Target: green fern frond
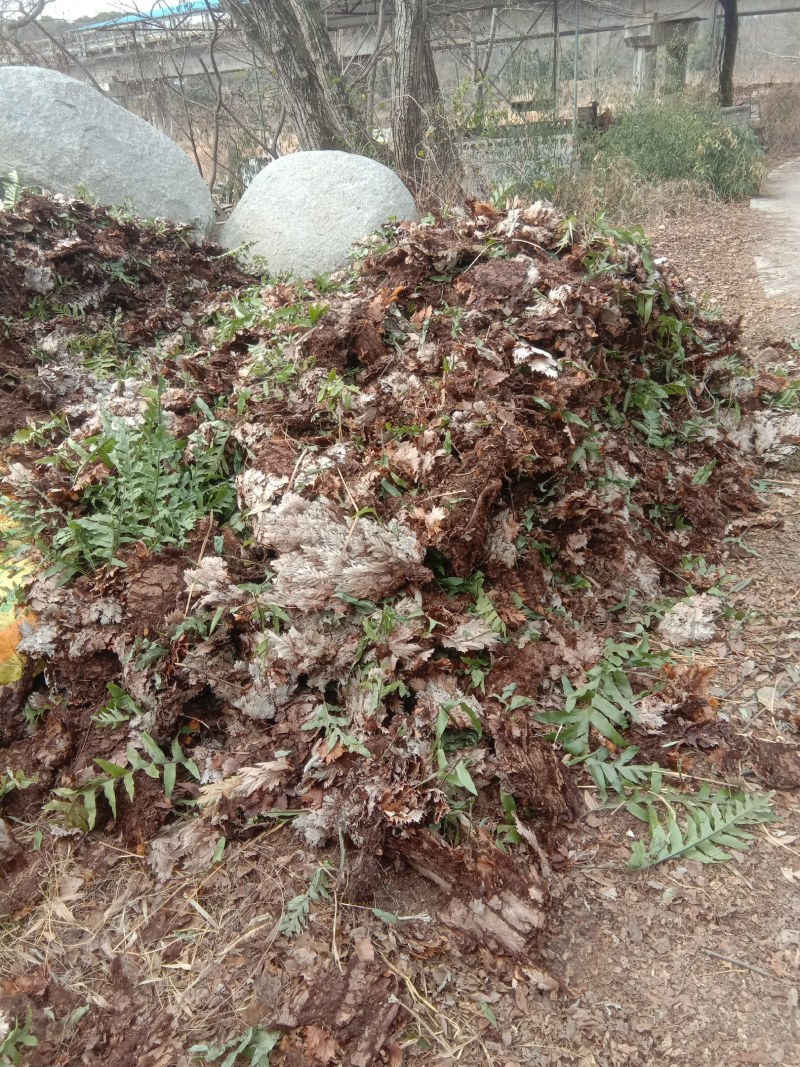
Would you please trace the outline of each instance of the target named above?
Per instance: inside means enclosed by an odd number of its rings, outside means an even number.
[[[724,800],[704,805],[690,804],[685,829],[679,824],[676,811],[670,806],[662,820],[653,804],[646,804],[646,816],[650,831],[651,840],[647,846],[642,842],[635,843],[629,863],[631,869],[642,869],[675,859],[690,859],[705,863],[721,862],[732,858],[728,849],[744,850],[754,837],[744,827],[775,821],[771,801],[773,794],[749,794],[737,793]]]
[[[614,759],[607,748],[602,747],[592,753],[583,761],[601,795],[603,803],[613,807],[618,805],[620,796],[625,797],[628,791],[643,788],[655,795],[661,793],[662,783],[662,773],[658,763],[642,764],[633,762],[634,758],[639,752],[638,746],[628,746]],[[609,797],[609,793],[618,795],[612,801]]]
[[[327,864],[323,863],[315,870],[308,888],[305,892],[291,899],[286,903],[283,915],[279,924],[279,932],[287,937],[297,937],[305,928],[309,919],[310,905],[329,898],[328,886],[331,870]]]
[[[9,211],[13,211],[16,207],[22,192],[22,187],[16,170],[11,170],[0,182],[0,192],[2,192],[2,200],[0,200],[0,209]]]
[[[480,587],[477,589],[475,599],[475,614],[482,620],[489,630],[503,637],[506,635],[507,629],[505,624],[499,615],[492,600],[485,592],[481,583]]]

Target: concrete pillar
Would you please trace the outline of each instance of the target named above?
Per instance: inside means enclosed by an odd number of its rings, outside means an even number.
[[[642,93],[654,93],[656,88],[656,70],[657,48],[650,46],[642,46],[636,45],[634,49],[634,90],[637,94]]]
[[[656,69],[657,47],[660,42],[660,24],[653,18],[648,21],[625,27],[624,34],[625,44],[634,49],[634,86],[637,93],[644,93],[654,92],[656,87]]]
[[[696,22],[675,21],[666,24],[665,28],[666,58],[665,81],[664,88],[666,92],[679,92],[685,87],[686,81],[689,42],[693,38],[696,28]]]
[[[688,44],[695,31],[697,20],[660,20],[655,16],[647,20],[625,27],[624,34],[625,44],[634,49],[634,83],[636,92],[654,92],[656,88],[656,70],[657,48],[666,45],[667,53],[666,73],[664,89],[668,92],[679,91],[685,86],[688,54]]]

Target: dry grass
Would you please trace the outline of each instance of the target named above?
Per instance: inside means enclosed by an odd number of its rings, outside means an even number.
[[[305,852],[291,834],[282,834],[278,846],[271,834],[263,834],[249,843],[231,846],[223,862],[196,876],[177,876],[159,886],[142,858],[101,839],[93,841],[90,850],[78,850],[69,839],[44,841],[40,862],[38,892],[31,893],[32,905],[6,923],[0,943],[0,971],[8,982],[28,982],[32,973],[41,968],[70,998],[102,1009],[114,1006],[109,966],[120,957],[153,1007],[178,1020],[187,1046],[200,1039],[243,1029],[240,1017],[253,997],[251,975],[273,950],[285,901],[307,865]]]
[[[692,180],[669,181],[654,183],[645,179],[622,159],[598,171],[594,166],[573,174],[565,173],[555,189],[553,198],[560,206],[581,218],[593,218],[605,212],[608,218],[621,224],[627,229],[639,224],[649,231],[664,223],[667,219],[678,217],[700,200],[709,200],[709,192]]]
[[[506,185],[510,196],[520,192],[534,199],[541,196],[581,219],[592,219],[604,212],[609,220],[628,230],[638,223],[650,232],[669,220],[683,216],[699,202],[717,199],[708,187],[697,181],[687,179],[656,182],[645,178],[626,160],[618,159],[601,166],[597,159],[581,167],[553,167],[551,160],[547,178],[542,177],[541,190],[528,188],[528,182],[533,166],[529,154],[536,151],[536,142],[521,140],[519,144],[519,159],[509,158],[507,179],[494,185],[491,191],[496,196]],[[440,155],[433,146],[420,160],[418,204],[421,212],[446,213],[463,201],[466,195],[487,196],[490,183],[476,170],[473,161],[464,159],[460,170],[452,164],[460,140],[454,135],[450,151]]]
[[[767,151],[771,156],[780,158],[797,153],[800,149],[800,84],[788,83],[765,88],[759,100],[759,133]]]
[[[198,1043],[224,1039],[263,1023],[271,1008],[270,995],[288,983],[301,989],[320,973],[341,971],[356,939],[367,934],[386,971],[397,978],[396,1000],[402,1005],[407,1025],[397,1041],[407,1063],[495,1063],[484,1038],[498,1038],[474,988],[442,994],[440,973],[458,981],[447,967],[434,967],[404,935],[403,926],[383,923],[369,909],[343,903],[333,883],[330,899],[313,905],[307,930],[296,939],[283,937],[278,928],[288,897],[304,891],[314,869],[327,857],[335,868],[339,856],[301,847],[290,827],[282,825],[245,843],[229,844],[222,862],[194,876],[177,874],[161,885],[155,880],[144,858],[100,838],[79,845],[70,839],[44,839],[35,882],[30,888],[30,904],[5,920],[0,943],[0,974],[7,992],[58,988],[57,1018],[62,1022],[74,1005],[114,1012],[119,996],[130,996],[131,986],[121,992],[115,968],[120,962],[150,1018],[171,1020],[183,1051]],[[65,1034],[62,1052],[76,1063],[78,1034]],[[17,835],[21,844],[32,846],[33,825]]]

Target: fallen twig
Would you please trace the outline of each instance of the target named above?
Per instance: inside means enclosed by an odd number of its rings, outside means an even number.
[[[711,957],[751,971],[764,977],[780,980],[776,974],[770,972],[741,960],[704,948],[700,950],[705,954]]]

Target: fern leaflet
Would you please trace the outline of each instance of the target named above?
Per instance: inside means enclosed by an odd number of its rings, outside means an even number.
[[[689,804],[685,829],[679,824],[675,810],[671,806],[662,822],[653,803],[647,803],[645,816],[649,826],[651,838],[648,847],[642,842],[636,842],[629,863],[630,869],[643,869],[660,863],[682,858],[695,860],[704,863],[721,862],[732,858],[726,849],[746,849],[753,836],[744,827],[776,820],[771,803],[772,794],[753,794],[733,793],[727,799],[707,804]]]

